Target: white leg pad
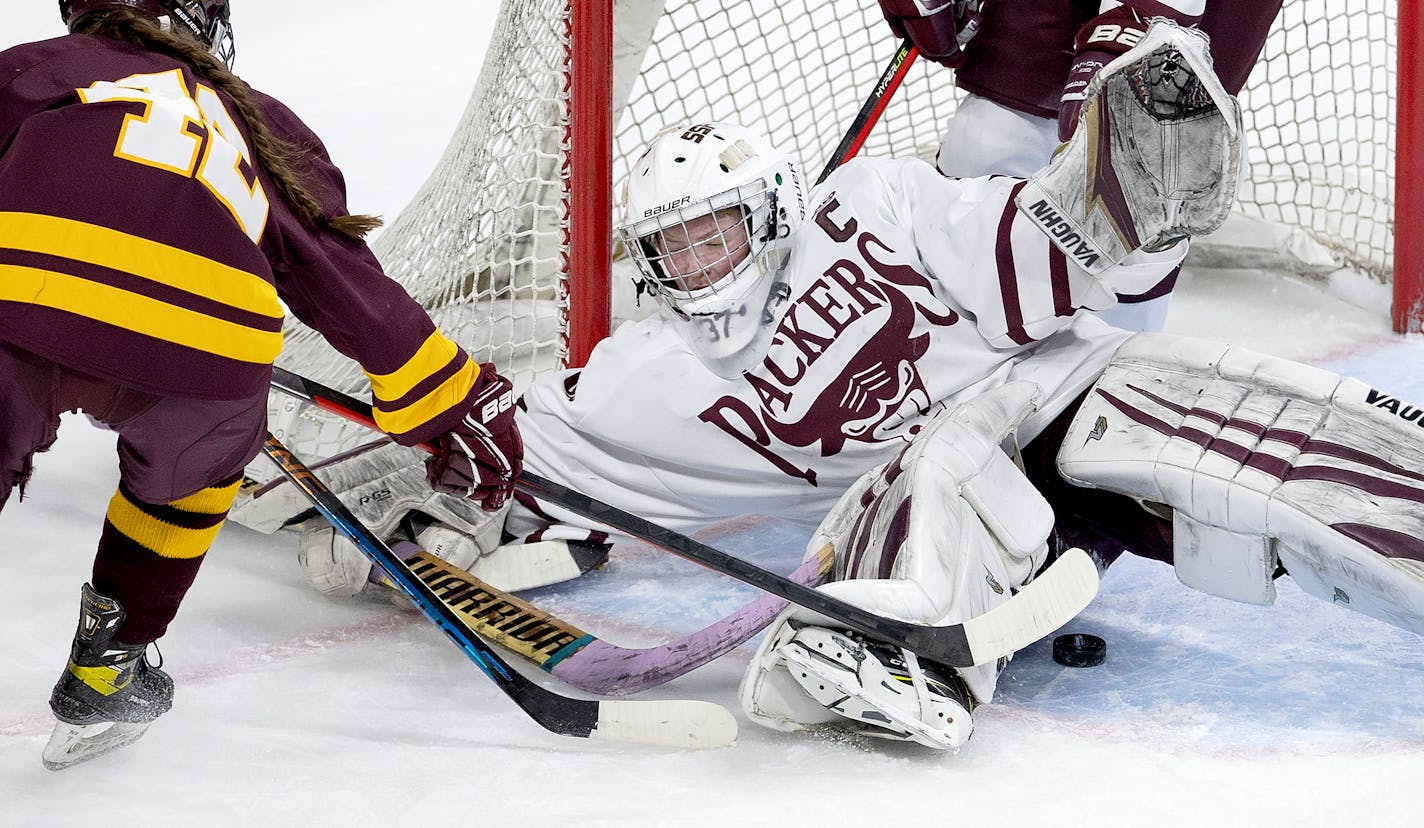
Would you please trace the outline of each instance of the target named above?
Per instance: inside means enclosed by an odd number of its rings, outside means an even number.
[[[1037,405],[1038,385],[1012,381],[936,418],[898,457],[866,474],[844,494],[814,535],[808,550],[818,551],[828,544],[836,551],[835,581],[820,587],[827,594],[882,615],[921,624],[948,624],[979,616],[1009,599],[1045,563],[1052,510],[1000,446]],[[748,668],[740,688],[743,707],[753,722],[786,731],[830,724],[885,738],[912,740],[941,750],[958,747],[973,730],[967,707],[992,697],[1001,663],[955,670],[920,664],[912,652],[863,652],[825,616],[794,606],[779,615]],[[895,684],[887,689],[880,680],[884,666],[896,671]],[[818,643],[837,653],[828,659],[816,655]],[[932,670],[939,676],[932,681],[914,678]]]
[[[1165,335],[1143,334],[1126,341],[1080,408],[1058,454],[1059,471],[1072,483],[1106,489],[1168,506],[1188,518],[1175,542],[1188,572],[1183,580],[1231,597],[1268,598],[1260,583],[1274,553],[1305,592],[1424,634],[1424,437],[1421,410],[1358,382],[1327,371],[1221,344]],[[1254,536],[1262,539],[1261,547],[1238,540]]]

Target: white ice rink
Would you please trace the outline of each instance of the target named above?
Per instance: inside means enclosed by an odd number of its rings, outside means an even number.
[[[117,480],[112,436],[70,417],[53,452],[41,456],[29,497],[0,516],[0,826],[63,826],[114,821],[142,826],[239,825],[798,826],[1357,826],[1418,825],[1424,815],[1424,640],[1302,595],[1285,581],[1275,608],[1248,607],[1188,591],[1165,566],[1126,558],[1107,573],[1100,596],[1070,628],[1106,637],[1111,655],[1103,667],[1076,671],[1053,664],[1043,643],[1020,653],[1001,679],[999,698],[976,714],[977,733],[960,755],[946,756],[903,745],[776,734],[744,721],[737,746],[703,753],[630,748],[554,736],[534,725],[422,617],[381,603],[342,603],[323,598],[301,583],[292,535],[264,536],[234,525],[224,530],[161,649],[178,687],[175,708],[125,751],[58,774],[42,769],[38,755],[51,727],[47,694],[63,665],[104,510]],[[322,135],[351,184],[353,210],[395,216],[434,164],[464,105],[480,60],[486,26],[499,3],[403,5],[362,0],[337,4],[241,0],[235,17],[241,74],[288,103]],[[1351,374],[1406,400],[1424,401],[1424,339],[1393,336],[1380,298],[1353,306],[1322,287],[1263,272],[1191,271],[1176,298],[1168,330],[1221,339]],[[536,592],[533,601],[618,644],[648,645],[705,625],[752,597],[743,587],[658,552],[633,546],[578,584]],[[647,696],[710,699],[737,710],[734,690],[750,651],[746,647]],[[709,541],[787,572],[799,555],[777,526],[733,526]],[[61,33],[53,2],[8,3],[0,47]]]

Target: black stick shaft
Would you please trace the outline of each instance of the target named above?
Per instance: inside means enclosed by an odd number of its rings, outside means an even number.
[[[918,50],[907,37],[902,43],[882,74],[872,91],[863,104],[856,117],[817,179],[816,184],[822,183],[832,171],[857,153],[875,125],[918,54]]]

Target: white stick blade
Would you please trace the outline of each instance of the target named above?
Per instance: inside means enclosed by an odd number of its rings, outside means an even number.
[[[1065,552],[1036,578],[1009,600],[988,612],[964,622],[965,633],[976,665],[994,661],[1002,655],[1014,652],[1044,637],[1068,622],[1085,608],[1097,594],[1099,582],[1097,567],[1082,549],[1074,548]]]
[[[704,749],[729,746],[735,742],[738,728],[736,720],[726,708],[712,702],[684,700],[650,701],[601,700],[599,704],[598,724],[589,738],[629,742],[667,747]]]

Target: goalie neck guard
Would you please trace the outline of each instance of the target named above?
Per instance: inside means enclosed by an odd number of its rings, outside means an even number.
[[[631,169],[624,191],[624,219],[617,233],[638,269],[638,291],[652,294],[669,312],[675,326],[701,361],[718,376],[735,377],[758,361],[778,312],[789,294],[785,269],[792,238],[802,218],[803,196],[795,163],[758,134],[732,124],[714,123],[671,127],[660,133]]]
[[[235,43],[230,22],[230,5],[228,0],[58,0],[61,16],[71,32],[75,30],[83,19],[94,14],[121,9],[127,9],[158,21],[170,29],[186,31],[195,37],[230,69],[235,59]]]

